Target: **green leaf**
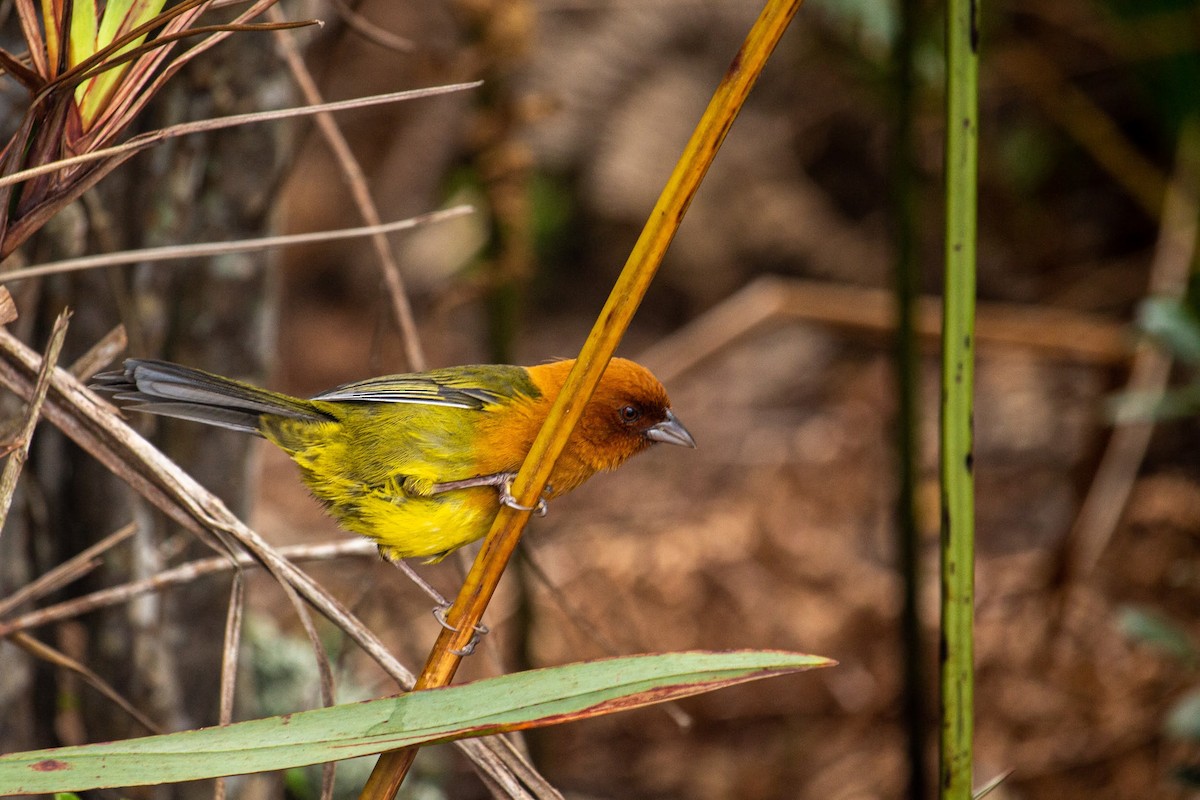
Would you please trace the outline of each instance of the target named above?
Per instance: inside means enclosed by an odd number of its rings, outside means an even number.
[[[97,19],[97,12],[94,0],[74,0],[71,11],[70,28],[68,46],[68,66],[73,67],[94,53],[96,49]]]
[[[585,662],[513,674],[467,684],[216,727],[118,742],[43,750],[0,756],[0,794],[39,793],[166,783],[289,768],[356,757],[404,747],[572,721],[674,699],[766,677],[835,664],[826,658],[778,651],[737,651],[644,655]]]
[[[92,25],[93,43],[92,50],[84,55],[91,55],[111,45],[116,39],[155,17],[161,12],[165,0],[109,0],[105,7],[97,31],[94,8]],[[109,102],[131,65],[124,64],[105,71],[82,83],[76,90],[76,101],[79,105],[84,128],[88,129]],[[146,39],[144,35],[131,41],[114,54],[113,58],[140,45]]]

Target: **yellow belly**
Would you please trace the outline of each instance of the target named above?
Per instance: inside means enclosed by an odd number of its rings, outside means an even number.
[[[499,496],[495,487],[479,487],[445,492],[434,495],[425,494],[427,487],[439,482],[458,480],[475,476],[474,464],[449,444],[444,452],[433,445],[443,441],[435,436],[379,439],[389,426],[364,424],[352,429],[338,423],[312,424],[279,419],[264,430],[264,435],[287,452],[300,469],[302,479],[313,494],[344,529],[376,541],[383,556],[390,559],[421,557],[438,560],[450,551],[485,536],[499,508]]]
[[[329,504],[329,511],[345,529],[368,537],[378,544],[381,554],[388,559],[426,557],[433,561],[440,560],[446,553],[485,536],[498,510],[498,496],[495,489],[484,487],[447,492],[427,497],[409,495],[402,492],[391,494],[375,491],[351,498],[342,497],[339,502]]]
[[[450,551],[483,537],[488,531],[499,507],[498,492],[492,487],[481,487],[450,491],[428,496],[411,494],[394,484],[377,487],[366,487],[301,471],[310,490],[344,529],[365,536],[378,544],[381,555],[389,559],[424,557],[437,561]]]

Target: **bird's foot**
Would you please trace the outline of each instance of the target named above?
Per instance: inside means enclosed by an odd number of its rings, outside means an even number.
[[[491,631],[484,623],[478,623],[474,627],[470,640],[460,649],[449,651],[453,654],[462,657],[471,655],[482,637]],[[447,605],[434,608],[433,613],[435,618],[443,628],[452,632],[458,632],[459,629],[450,624],[446,618],[446,613],[451,606]]]
[[[431,494],[455,490],[485,486],[495,487],[499,494],[499,499],[502,504],[519,511],[531,512],[540,517],[546,515],[548,508],[545,498],[539,498],[535,506],[526,506],[518,502],[512,493],[512,484],[516,477],[516,473],[510,472],[504,472],[453,481],[432,484]],[[547,485],[546,492],[551,489]]]
[[[545,498],[539,497],[535,506],[526,506],[518,502],[512,493],[512,484],[516,477],[516,473],[503,473],[498,476],[504,479],[497,484],[500,502],[505,505],[518,511],[531,512],[537,516],[544,517],[548,511],[548,507]]]

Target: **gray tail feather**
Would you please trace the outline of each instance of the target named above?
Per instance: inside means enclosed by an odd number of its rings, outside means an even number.
[[[250,385],[192,368],[168,362],[155,360],[128,359],[123,370],[97,374],[91,388],[113,395],[115,400],[129,404],[134,410],[195,421],[248,433],[261,434],[260,418],[263,414],[313,421],[327,421],[331,418],[304,400],[266,391]]]

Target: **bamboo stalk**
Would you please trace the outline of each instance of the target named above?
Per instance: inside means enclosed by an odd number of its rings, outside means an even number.
[[[943,800],[971,800],[973,761],[973,697],[974,507],[973,445],[974,327],[975,320],[978,126],[978,0],[949,0],[945,27],[947,65],[945,171],[946,208],[944,305],[942,346],[941,473],[942,511],[941,550],[941,673],[940,790]]]

